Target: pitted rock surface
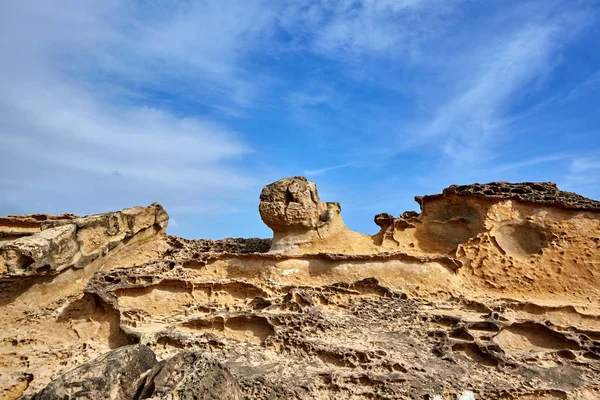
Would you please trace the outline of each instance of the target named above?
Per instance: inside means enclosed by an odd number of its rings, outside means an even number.
[[[303,229],[307,230],[314,229],[327,223],[336,215],[338,215],[341,209],[338,203],[323,203],[319,198],[315,184],[303,177],[293,177],[280,180],[264,187],[260,195],[259,211],[262,219],[265,224],[275,231],[293,229]]]
[[[555,183],[549,182],[534,182],[512,183],[501,181],[484,184],[458,185],[453,185],[443,190],[442,194],[422,196],[416,196],[415,199],[423,208],[426,202],[437,199],[444,196],[454,195],[461,196],[470,196],[495,200],[500,199],[513,199],[529,203],[554,206],[572,209],[595,211],[600,211],[600,201],[593,200],[572,192],[563,191],[559,189]]]
[[[98,255],[79,267],[55,268],[48,275],[34,263],[20,269],[32,273],[0,277],[0,308],[5,326],[0,332],[0,399],[73,397],[131,399],[349,399],[522,400],[542,399],[598,400],[600,392],[600,215],[587,203],[560,193],[580,208],[513,197],[525,194],[489,195],[486,190],[547,187],[543,184],[491,184],[476,190],[450,188],[441,195],[426,196],[420,212],[380,214],[374,219],[382,230],[372,237],[348,230],[338,213],[330,220],[321,217],[328,204],[319,201],[315,184],[297,176],[266,186],[261,197],[261,213],[275,233],[272,239],[191,240],[165,235],[166,214],[138,208],[67,221],[39,223],[42,231],[19,239],[39,240],[20,245],[21,254],[52,265],[71,265],[73,236],[77,243],[77,253]]]
[[[217,252],[225,252],[235,254],[262,253],[268,252],[271,246],[271,239],[253,238],[229,238],[218,240],[207,240],[199,239],[193,240],[170,236],[168,241],[172,247],[172,253],[182,252],[192,258],[198,258],[202,253]]]

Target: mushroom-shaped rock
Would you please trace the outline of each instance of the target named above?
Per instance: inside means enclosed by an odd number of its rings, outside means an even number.
[[[312,243],[323,240],[341,232],[350,232],[345,225],[341,217],[341,208],[338,202],[324,202],[319,199],[317,188],[314,182],[309,181],[303,176],[285,178],[265,186],[262,191],[260,197],[259,211],[263,222],[273,230],[274,234],[271,251],[282,252],[296,251],[301,246],[306,246]]]
[[[304,177],[292,177],[282,179],[264,187],[261,193],[259,209],[261,217],[264,223],[275,231],[288,230],[312,230],[324,225],[341,213],[339,203],[324,203],[319,198],[315,183],[308,180]]]

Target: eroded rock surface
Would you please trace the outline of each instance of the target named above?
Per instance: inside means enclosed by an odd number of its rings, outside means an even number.
[[[0,307],[9,325],[0,338],[0,385],[6,398],[73,392],[73,387],[104,385],[108,398],[351,399],[566,399],[589,400],[600,398],[600,215],[597,202],[558,190],[554,184],[536,183],[453,186],[436,195],[416,198],[422,210],[375,216],[380,232],[372,237],[351,231],[342,223],[340,205],[320,201],[315,184],[297,176],[266,186],[260,198],[261,217],[274,232],[273,239],[191,240],[161,235],[125,242],[81,268],[54,269],[53,274],[0,280]],[[87,371],[103,371],[106,360],[130,349],[149,351],[145,368],[127,368],[124,356],[105,376],[133,376],[128,384],[114,390],[115,377],[102,384],[85,379]],[[66,237],[83,227],[69,222],[47,222],[47,229],[63,228]],[[68,246],[54,246],[47,257],[68,259]]]
[[[600,211],[600,201],[589,199],[575,193],[560,190],[555,183],[549,182],[534,182],[512,183],[501,181],[503,182],[492,182],[487,184],[453,185],[445,189],[442,194],[423,196],[416,196],[415,199],[423,208],[426,202],[443,197],[452,195],[474,197],[496,201],[500,199],[512,199],[533,204],[554,206],[562,208],[595,211]]]
[[[155,365],[142,381],[137,390],[136,399],[187,400],[235,400],[242,399],[242,393],[236,380],[226,367],[214,358],[205,353],[196,353],[189,351],[181,351],[172,357]]]
[[[131,342],[119,328],[118,313],[91,297],[83,295],[83,289],[89,279],[98,271],[123,266],[139,265],[164,256],[169,248],[165,232],[168,216],[161,206],[155,203],[148,207],[136,207],[120,211],[77,218],[72,215],[35,217],[35,232],[0,244],[0,315],[4,325],[0,332],[0,398],[16,398],[31,386],[41,390],[41,382],[48,381],[90,359]],[[24,218],[33,224],[31,215]]]
[[[0,278],[48,275],[54,275],[67,268],[81,268],[133,237],[144,235],[151,236],[166,229],[169,216],[157,202],[148,207],[137,207],[120,211],[77,218],[70,216],[66,219],[49,218],[41,222],[39,232],[0,244]]]
[[[55,216],[42,214],[21,215],[0,216],[0,245],[5,242],[14,240],[24,236],[28,236],[41,231],[42,222],[50,220],[65,220],[77,218],[72,214],[64,214]]]
[[[350,231],[342,220],[340,203],[334,202],[324,202],[320,200],[315,184],[304,177],[285,178],[265,186],[260,195],[259,212],[264,223],[273,230],[273,236],[271,248],[271,252],[284,252],[290,254],[300,254],[310,252],[335,251],[342,246],[346,248],[346,252],[361,253],[374,251],[370,237],[359,233]]]

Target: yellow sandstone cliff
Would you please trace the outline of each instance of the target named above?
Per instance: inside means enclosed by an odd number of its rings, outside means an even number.
[[[0,232],[10,232],[0,244],[0,316],[5,323],[0,335],[0,398],[60,399],[73,397],[129,399],[159,398],[336,399],[384,398],[393,399],[600,399],[600,203],[559,189],[553,183],[496,183],[449,187],[440,194],[416,198],[421,212],[406,212],[398,217],[381,213],[374,218],[381,231],[372,236],[351,231],[343,223],[340,204],[320,201],[315,183],[294,176],[265,186],[260,196],[259,210],[264,223],[273,230],[273,239],[190,240],[164,235],[168,217],[158,204],[88,217],[8,217],[0,221]]]

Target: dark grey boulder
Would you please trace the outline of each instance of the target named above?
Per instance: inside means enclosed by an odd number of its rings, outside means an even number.
[[[201,353],[195,353],[187,351],[182,351],[171,358],[155,365],[145,378],[139,392],[139,399],[200,400],[235,400],[243,398],[241,392],[235,379],[226,367],[219,362]]]
[[[41,391],[33,395],[29,399],[38,400],[93,399],[129,400],[136,397],[140,380],[143,374],[157,364],[155,354],[148,346],[140,345],[132,345],[119,348],[82,365],[52,381]]]

